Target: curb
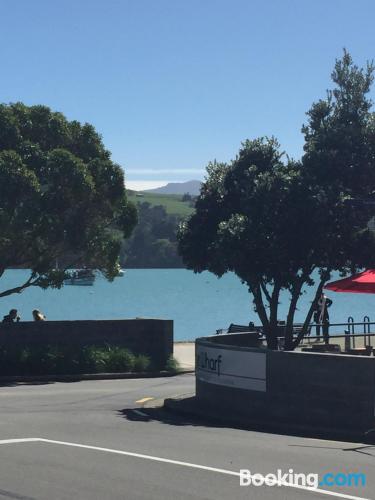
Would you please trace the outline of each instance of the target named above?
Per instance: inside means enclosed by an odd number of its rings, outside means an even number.
[[[257,432],[270,433],[303,437],[352,442],[362,442],[373,444],[375,441],[375,430],[371,429],[365,432],[358,432],[342,428],[335,429],[298,424],[278,422],[272,422],[252,420],[216,412],[213,413],[200,404],[194,395],[187,397],[182,397],[168,398],[164,400],[164,408],[168,411],[183,416],[202,418],[223,426],[232,426],[235,428]]]
[[[49,375],[27,376],[0,376],[0,386],[7,383],[28,382],[70,382],[88,380],[100,380],[123,379],[154,378],[167,377],[171,377],[188,373],[194,373],[194,371],[181,369],[176,372],[158,371],[160,372],[136,372],[114,373],[105,373],[83,374]]]

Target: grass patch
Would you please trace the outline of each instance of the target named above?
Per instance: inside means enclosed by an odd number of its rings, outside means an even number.
[[[182,202],[182,195],[165,194],[149,193],[138,193],[143,196],[136,196],[136,193],[133,191],[128,191],[127,194],[129,200],[136,204],[139,202],[141,203],[146,202],[153,206],[157,206],[161,205],[165,208],[167,213],[171,215],[175,215],[183,217],[189,216],[194,210],[192,206],[190,206],[189,202]]]

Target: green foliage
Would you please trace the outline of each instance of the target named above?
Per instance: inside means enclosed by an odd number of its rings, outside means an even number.
[[[177,252],[177,246],[176,235],[178,223],[181,219],[179,217],[168,214],[163,206],[152,206],[146,202],[138,203],[138,223],[131,237],[123,246],[121,254],[121,263],[128,268],[171,268],[182,267],[182,261]]]
[[[165,366],[166,371],[173,373],[177,373],[180,371],[180,367],[178,361],[172,356],[171,355],[167,361],[166,366],[166,368]]]
[[[308,114],[309,120],[302,130],[305,136],[305,153],[302,159],[304,180],[311,186],[311,191],[321,216],[322,226],[326,238],[327,250],[327,266],[341,271],[354,270],[372,262],[373,248],[372,239],[367,227],[368,221],[374,214],[374,204],[370,203],[375,193],[375,115],[371,110],[372,103],[367,96],[373,81],[374,66],[369,64],[366,69],[360,69],[354,65],[349,54],[345,51],[342,59],[337,61],[331,77],[337,86],[327,94],[327,100],[314,103]]]
[[[151,365],[151,361],[149,357],[150,356],[142,355],[136,355],[134,361],[134,371],[137,372],[146,372],[150,370]]]
[[[182,200],[180,201],[187,202],[191,202],[193,200],[193,196],[188,193],[186,193],[182,196]]]
[[[190,198],[184,200],[184,196],[171,194],[148,193],[146,192],[137,194],[133,191],[128,191],[128,199],[134,203],[149,203],[152,207],[161,206],[163,207],[168,215],[177,216],[181,218],[191,215],[193,211],[193,205]]]
[[[124,184],[124,175],[122,169],[110,160],[110,153],[105,149],[100,137],[92,126],[74,121],[70,122],[60,113],[53,112],[46,106],[26,106],[21,103],[0,106],[0,277],[8,266],[31,268],[30,280],[16,288],[0,293],[0,297],[19,291],[29,286],[61,286],[65,273],[54,270],[57,258],[60,266],[73,267],[84,264],[89,267],[101,270],[108,279],[112,279],[116,274],[122,237],[128,237],[136,222],[136,209],[127,199]]]
[[[106,367],[109,372],[133,371],[135,367],[135,357],[129,350],[119,347],[109,347],[107,360]]]
[[[213,162],[207,168],[208,175],[196,204],[196,211],[179,229],[179,249],[186,265],[197,272],[208,270],[220,276],[229,271],[235,272],[253,294],[255,309],[259,316],[270,348],[276,348],[277,321],[284,318],[278,317],[279,294],[285,288],[292,295],[286,322],[286,348],[296,347],[292,340],[292,330],[295,311],[304,284],[313,285],[312,273],[318,269],[320,279],[314,300],[307,314],[303,332],[307,327],[323,287],[333,269],[344,273],[364,267],[374,267],[375,240],[368,229],[368,222],[375,212],[375,205],[367,202],[375,193],[375,139],[374,114],[370,112],[371,103],[366,96],[372,82],[374,68],[370,65],[364,70],[357,68],[345,51],[343,58],[337,62],[332,77],[337,87],[327,95],[327,99],[314,104],[308,114],[309,122],[303,129],[305,136],[305,154],[299,162],[284,158],[276,139],[263,138],[244,142],[236,158],[229,164]]]
[[[87,372],[106,372],[110,373],[138,371],[135,366],[135,357],[128,349],[116,346],[109,346],[103,347],[91,346],[84,349],[82,353],[83,367],[86,367]]]
[[[46,345],[24,347],[20,346],[4,347],[0,348],[0,375],[34,375],[57,374],[96,373],[141,372],[148,372],[151,368],[150,357],[143,355],[135,355],[127,349],[122,347],[109,345],[104,347],[90,346],[82,348],[78,346]]]
[[[107,372],[108,349],[102,347],[94,346],[90,346],[84,348],[79,354],[80,361],[80,365],[84,373],[101,373]]]

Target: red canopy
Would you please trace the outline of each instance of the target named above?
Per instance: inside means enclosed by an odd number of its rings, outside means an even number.
[[[353,275],[347,278],[332,282],[328,283],[324,288],[331,291],[340,292],[365,293],[375,293],[375,269],[370,269],[361,273]]]

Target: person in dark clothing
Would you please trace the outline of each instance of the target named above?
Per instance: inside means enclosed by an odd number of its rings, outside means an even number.
[[[329,332],[328,334],[329,326],[329,314],[328,309],[332,304],[332,300],[327,297],[322,293],[318,301],[316,309],[314,313],[314,321],[316,324],[316,334],[318,338],[320,335],[320,326],[322,325],[323,336],[325,343],[329,343]]]
[[[11,309],[9,312],[9,314],[4,316],[2,322],[5,323],[11,324],[20,321],[20,317],[18,315],[18,311],[15,309]]]

